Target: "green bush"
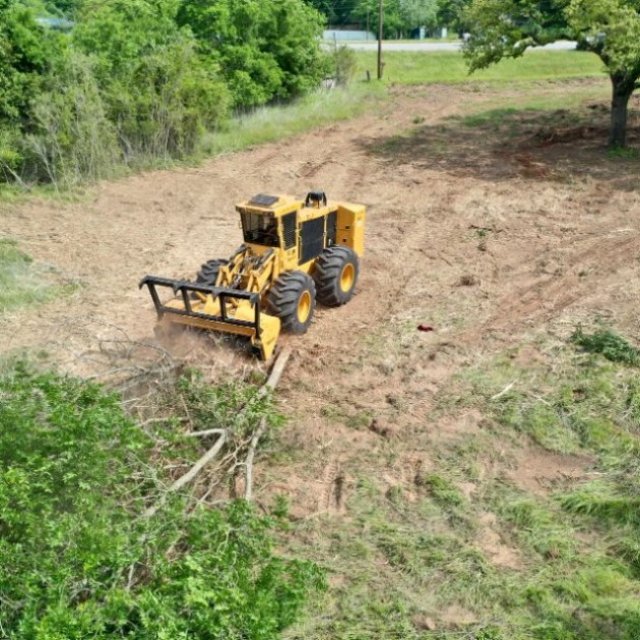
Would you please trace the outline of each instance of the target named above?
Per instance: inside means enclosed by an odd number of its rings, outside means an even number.
[[[73,27],[65,35],[42,27],[35,20],[35,10],[21,0],[0,0],[0,180],[23,182],[50,182],[66,187],[86,178],[94,180],[112,175],[121,164],[138,166],[159,159],[182,158],[194,153],[205,131],[217,131],[228,117],[230,107],[248,108],[305,94],[316,87],[329,70],[328,58],[320,48],[322,17],[302,0],[199,0],[189,3],[178,0],[51,0],[33,8],[73,17]]]
[[[231,503],[224,509],[187,508],[186,498],[177,496],[152,517],[142,516],[146,506],[157,501],[165,483],[157,458],[157,443],[123,414],[116,396],[106,394],[96,385],[50,374],[38,374],[19,364],[0,375],[0,617],[3,635],[16,640],[59,640],[128,638],[138,640],[192,638],[270,640],[295,619],[310,589],[322,586],[322,576],[314,564],[281,558],[273,550],[271,519],[260,517],[244,502]]]
[[[632,366],[640,366],[640,350],[633,346],[625,339],[609,330],[601,330],[597,331],[592,334],[585,334],[580,326],[571,337],[571,341],[585,351],[591,353],[601,354],[607,359],[613,362],[618,362]]]
[[[178,23],[191,29],[198,40],[201,51],[219,64],[230,89],[235,107],[246,108],[261,105],[275,99],[285,99],[304,94],[316,86],[329,70],[327,58],[322,52],[319,45],[323,24],[320,14],[302,0],[271,0],[267,3],[260,0],[195,0],[181,5],[178,15]]]
[[[32,102],[32,131],[23,138],[20,145],[20,154],[22,158],[21,174],[24,180],[50,182],[59,186],[70,187],[86,178],[95,180],[112,175],[121,155],[119,150],[115,128],[107,116],[97,83],[93,73],[93,61],[82,54],[68,50],[56,62],[54,69],[46,80],[45,89]]]
[[[111,3],[87,2],[73,34],[73,43],[88,55],[94,56],[96,63],[95,74],[101,88],[101,95],[108,118],[113,124],[126,161],[131,162],[140,157],[181,157],[192,152],[198,139],[205,129],[216,127],[227,115],[228,93],[215,65],[206,60],[196,52],[194,39],[188,30],[179,28],[176,22],[178,3],[173,0],[138,0],[134,2],[119,0]]]

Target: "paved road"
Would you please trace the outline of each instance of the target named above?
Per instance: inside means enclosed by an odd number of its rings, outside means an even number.
[[[461,42],[405,42],[397,43],[385,41],[382,48],[386,51],[416,51],[427,52],[450,51],[458,51],[461,47]],[[353,49],[363,51],[373,51],[377,50],[377,42],[367,41],[362,42],[345,42],[344,44]],[[577,43],[570,41],[558,41],[540,48],[542,49],[551,50],[570,50],[575,49]]]

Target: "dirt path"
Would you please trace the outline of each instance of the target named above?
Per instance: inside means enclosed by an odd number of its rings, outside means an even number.
[[[82,288],[72,296],[31,309],[15,311],[0,318],[1,350],[44,349],[63,369],[82,374],[98,374],[106,361],[95,356],[99,342],[124,338],[152,342],[154,314],[146,292],[138,292],[137,282],[146,273],[189,278],[205,259],[229,254],[241,237],[232,204],[257,192],[282,191],[299,194],[320,186],[333,198],[368,204],[367,250],[357,297],[345,308],[319,311],[312,329],[304,337],[284,338],[297,352],[283,388],[286,411],[294,418],[286,438],[320,454],[297,470],[272,468],[264,479],[277,488],[282,482],[303,513],[328,506],[347,448],[370,447],[378,435],[343,425],[375,418],[399,431],[427,421],[432,398],[453,373],[541,330],[569,333],[578,321],[604,315],[633,336],[639,333],[637,310],[640,243],[640,195],[628,163],[605,160],[597,132],[562,136],[563,142],[551,147],[546,137],[531,137],[531,121],[516,137],[470,129],[454,119],[496,100],[498,89],[481,94],[464,87],[432,87],[397,93],[385,110],[278,143],[214,159],[195,169],[159,171],[100,185],[89,201],[68,205],[43,201],[15,207],[0,214],[0,234],[16,238],[30,255],[83,282]],[[175,348],[201,366],[248,366],[247,360],[201,337],[189,337]],[[436,330],[426,334],[415,329],[423,322]],[[549,85],[548,92],[566,92],[566,86]],[[298,483],[283,482],[297,473]]]

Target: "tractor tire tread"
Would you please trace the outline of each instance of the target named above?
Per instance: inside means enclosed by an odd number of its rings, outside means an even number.
[[[227,259],[211,259],[201,265],[201,268],[196,277],[196,283],[203,284],[210,286],[215,286],[217,279],[220,267],[228,263]]]
[[[313,279],[305,273],[300,271],[289,271],[282,274],[271,288],[267,300],[267,308],[268,312],[280,318],[283,330],[298,334],[305,333],[311,321],[315,309],[316,289]],[[300,323],[297,316],[299,297],[305,289],[311,293],[311,310],[308,320],[304,323]]]
[[[351,248],[340,245],[335,245],[324,250],[318,258],[315,265],[314,278],[316,285],[318,302],[329,307],[336,307],[346,304],[353,296],[359,273],[359,263],[357,255]],[[353,264],[355,272],[353,285],[350,290],[346,292],[342,291],[339,285],[340,276],[344,267],[348,263]]]

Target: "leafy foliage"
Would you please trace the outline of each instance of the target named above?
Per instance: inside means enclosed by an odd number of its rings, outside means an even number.
[[[456,29],[460,32],[469,30],[465,22],[464,12],[472,0],[439,0],[438,5],[438,18],[441,23]]]
[[[610,361],[623,363],[632,366],[640,366],[640,350],[629,343],[626,339],[611,331],[606,329],[597,331],[592,334],[585,334],[580,326],[571,337],[572,342],[586,351],[586,352],[600,354]]]
[[[440,5],[447,4],[448,0],[384,0],[384,18],[383,25],[385,38],[397,38],[411,35],[412,31],[419,27],[435,28]],[[362,28],[368,28],[372,31],[377,31],[377,25],[380,0],[305,0],[326,16],[329,24],[338,26],[358,24]]]
[[[205,131],[217,130],[226,119],[231,106],[245,108],[302,95],[316,87],[329,70],[329,60],[320,49],[321,15],[301,0],[277,0],[273,2],[229,0],[203,0],[188,3],[177,0],[83,0],[37,4],[41,10],[74,17],[70,34],[59,34],[36,23],[34,11],[20,0],[0,0],[0,174],[5,180],[53,182],[67,186],[85,178],[109,177],[120,164],[135,165],[157,158],[180,158],[193,153]]]
[[[322,577],[315,565],[276,556],[271,538],[272,520],[257,516],[245,502],[232,503],[222,511],[199,508],[186,513],[184,499],[176,498],[150,519],[141,515],[148,503],[157,499],[164,479],[152,460],[154,441],[122,413],[117,397],[105,394],[98,386],[50,374],[36,374],[20,363],[0,377],[0,467],[0,617],[4,633],[13,639],[150,638],[241,638],[272,639],[296,618],[310,588],[322,587]]]
[[[435,27],[437,22],[438,0],[385,0],[384,7],[383,34],[385,38],[400,38],[410,36],[413,30],[419,27],[426,27],[431,28]],[[359,0],[355,5],[352,15],[362,26],[368,24],[375,31],[377,26],[379,6],[379,0]]]
[[[38,90],[45,74],[49,68],[52,52],[56,49],[55,36],[45,32],[35,21],[31,12],[22,5],[11,0],[0,0],[0,124],[5,126],[9,123],[22,120],[28,116],[30,99]]]
[[[466,45],[466,53],[472,70],[485,67],[504,58],[521,56],[527,48],[548,43],[561,38],[576,39],[582,49],[595,53],[603,62],[611,78],[613,87],[613,103],[610,142],[613,146],[624,146],[628,100],[635,89],[640,72],[640,4],[637,0],[472,0],[464,18],[471,30],[471,36]]]
[[[210,59],[218,63],[233,95],[234,105],[238,107],[250,107],[263,104],[275,98],[289,98],[303,93],[316,86],[327,70],[327,63],[318,46],[323,24],[319,13],[301,0],[273,0],[267,3],[256,0],[199,0],[182,4],[178,16],[178,24],[189,26],[198,40],[200,50]]]

